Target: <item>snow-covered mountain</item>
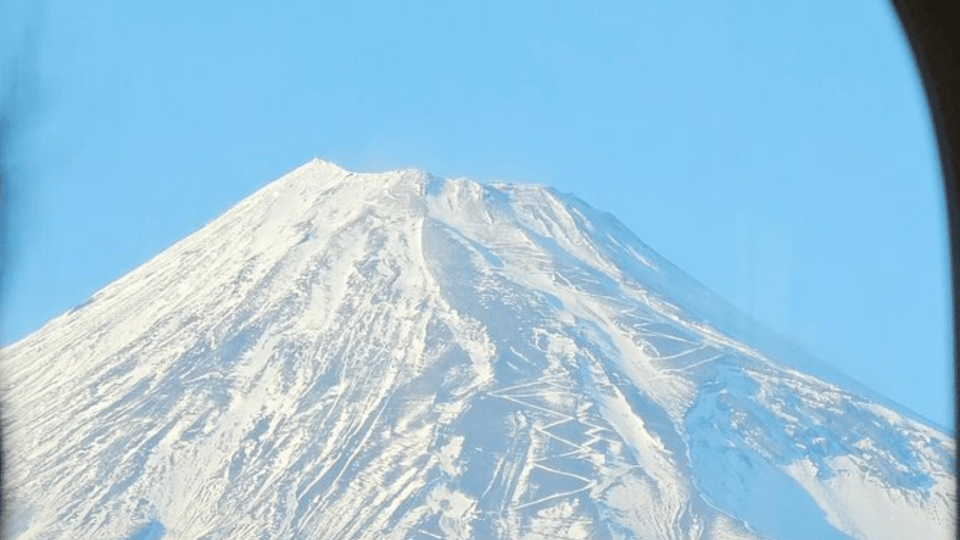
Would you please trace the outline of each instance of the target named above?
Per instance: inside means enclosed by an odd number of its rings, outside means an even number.
[[[956,503],[954,437],[820,364],[745,318],[657,254],[611,217],[574,198],[542,187],[441,179],[415,170],[360,175],[316,159],[270,184],[203,228],[3,352],[0,360],[10,539],[57,539],[623,539],[930,540],[952,538]]]

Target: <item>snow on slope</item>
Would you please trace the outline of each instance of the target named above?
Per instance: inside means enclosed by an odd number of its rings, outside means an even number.
[[[441,179],[414,170],[358,175],[316,159],[262,189],[205,227],[5,351],[1,360],[12,515],[7,531],[13,539],[96,538],[125,540],[262,538],[399,539],[465,538],[624,539],[949,539],[953,531],[955,440],[911,414],[780,344],[648,248],[615,220],[572,197],[544,188]],[[762,347],[743,336],[762,336]]]

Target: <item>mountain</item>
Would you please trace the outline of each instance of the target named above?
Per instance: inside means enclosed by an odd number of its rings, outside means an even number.
[[[360,175],[316,159],[271,183],[211,223],[1,353],[9,539],[88,538],[125,540],[214,539],[669,539],[758,540],[951,538],[955,506],[955,438],[816,361],[749,320],[650,249],[612,217],[549,188],[437,178],[414,170]]]

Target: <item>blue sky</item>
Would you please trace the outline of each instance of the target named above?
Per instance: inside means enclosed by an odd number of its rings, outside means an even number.
[[[18,174],[11,178],[10,257],[0,329],[3,344],[22,337],[199,227],[277,176],[318,155],[355,171],[418,167],[446,176],[549,184],[616,215],[656,250],[750,314],[864,382],[942,425],[952,425],[952,370],[945,210],[930,118],[918,75],[891,8],[883,1],[826,2],[696,1],[510,2],[287,2],[266,9],[261,2],[143,3],[90,0],[47,7],[38,28],[5,20],[5,62],[35,45],[37,89],[19,107],[23,118],[8,152]],[[2,10],[29,12],[14,2]]]

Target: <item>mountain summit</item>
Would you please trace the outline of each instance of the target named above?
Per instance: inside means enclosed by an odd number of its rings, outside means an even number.
[[[416,170],[360,175],[316,159],[271,183],[193,234],[1,353],[10,539],[95,538],[124,540],[215,539],[535,539],[889,540],[951,538],[956,503],[954,438],[825,367],[751,322],[646,246],[614,219],[575,198],[543,187],[441,179]]]

